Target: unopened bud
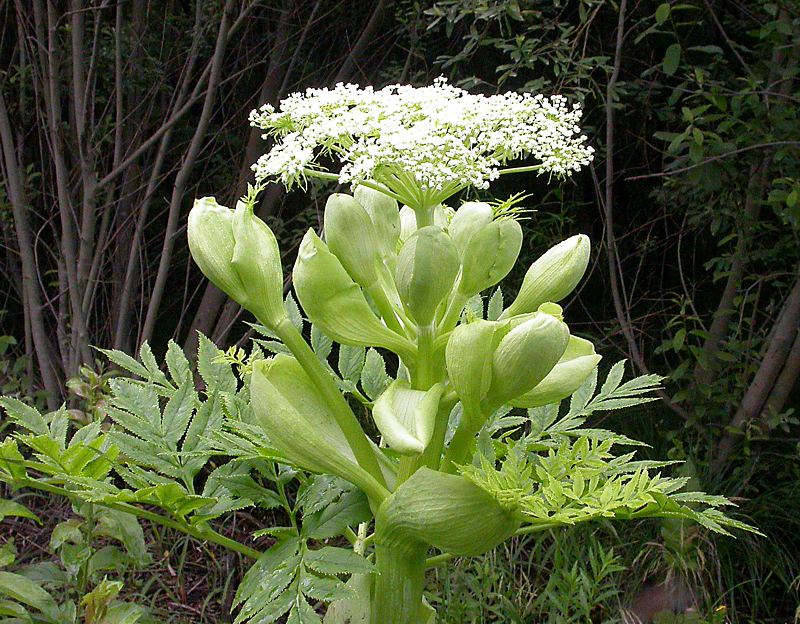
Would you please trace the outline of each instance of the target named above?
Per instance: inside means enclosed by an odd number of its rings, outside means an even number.
[[[470,323],[460,325],[453,330],[446,347],[445,356],[448,376],[461,402],[470,413],[476,413],[491,384],[492,367],[491,354],[499,341],[497,337],[501,327],[500,323],[478,320]]]
[[[187,233],[192,257],[209,280],[238,303],[253,313],[261,323],[273,327],[286,317],[283,301],[283,278],[279,248],[274,235],[268,226],[253,214],[252,206],[239,201],[235,211],[219,205],[214,198],[207,197],[195,201],[189,216]]]
[[[417,230],[404,244],[398,257],[396,277],[397,288],[403,303],[418,325],[429,325],[433,319],[439,304],[451,291],[459,269],[459,260],[457,250],[446,232],[441,227],[433,225]]]
[[[364,186],[358,186],[354,192],[354,196],[368,214],[374,226],[383,257],[396,255],[398,241],[400,236],[401,222],[398,204],[396,200],[380,192]]]
[[[530,390],[547,376],[565,352],[569,339],[569,331],[566,324],[554,317],[544,313],[538,313],[509,331],[500,342],[493,354],[492,375],[492,383],[488,394],[489,400],[494,404],[499,405],[506,403]]]
[[[465,250],[470,239],[476,232],[489,225],[493,219],[493,212],[491,206],[484,202],[466,202],[460,206],[454,215],[448,228],[448,231],[461,256],[463,257]]]
[[[475,232],[470,238],[466,245],[462,261],[462,273],[458,290],[466,297],[474,295],[496,284],[506,276],[514,266],[520,252],[522,243],[522,229],[516,220],[507,218],[493,221]]]
[[[443,388],[442,384],[435,384],[429,391],[413,390],[407,381],[397,380],[391,384],[377,400],[373,408],[373,417],[376,425],[383,437],[384,442],[391,448],[401,454],[418,454],[424,451],[431,439]]]
[[[517,298],[504,312],[502,318],[535,311],[543,303],[560,301],[573,291],[585,273],[589,261],[590,243],[586,235],[581,234],[572,237],[551,248],[531,265],[525,276]]]
[[[380,260],[380,249],[377,232],[368,213],[353,196],[337,193],[331,195],[327,201],[324,214],[324,229],[326,242],[330,251],[337,257],[349,275],[358,283],[366,288],[370,287],[377,281],[377,271]]]
[[[493,496],[464,477],[421,468],[407,480],[383,503],[376,517],[376,544],[400,549],[406,545],[422,542],[449,553],[464,556],[481,554],[490,550],[512,535],[519,525],[513,511],[500,505]]]
[[[528,408],[557,403],[570,396],[580,387],[596,368],[602,356],[596,354],[593,344],[589,341],[575,336],[570,336],[569,342],[564,353],[555,366],[546,377],[529,391],[511,401],[511,406]]]
[[[309,320],[328,336],[341,344],[357,346],[374,346],[387,348],[405,357],[413,354],[413,345],[405,338],[388,329],[378,318],[370,307],[362,291],[348,274],[337,257],[330,252],[325,243],[310,229],[302,240],[293,272],[293,281],[298,298]]]

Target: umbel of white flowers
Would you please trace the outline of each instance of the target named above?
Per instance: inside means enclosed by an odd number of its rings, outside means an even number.
[[[468,186],[484,189],[501,173],[500,167],[507,161],[530,155],[540,163],[534,167],[544,174],[567,175],[589,163],[593,153],[577,124],[582,114],[579,104],[568,105],[564,97],[511,93],[489,96],[472,94],[448,84],[442,77],[429,86],[390,85],[379,90],[341,83],[332,88],[312,89],[284,98],[277,110],[268,104],[250,114],[251,125],[265,130],[264,138],[274,138],[274,147],[253,166],[257,182],[278,178],[289,187],[319,173],[321,156],[342,162],[338,177],[339,183],[380,185],[382,189],[411,208],[438,204]]]

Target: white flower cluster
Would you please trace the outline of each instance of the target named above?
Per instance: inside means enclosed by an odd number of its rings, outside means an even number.
[[[267,131],[263,138],[275,137],[275,145],[253,165],[258,182],[275,177],[288,185],[303,179],[311,170],[319,167],[315,160],[323,154],[342,160],[339,182],[355,185],[367,180],[377,180],[402,197],[416,196],[422,201],[448,196],[467,186],[485,188],[496,178],[503,163],[529,154],[539,161],[537,170],[558,175],[568,175],[591,161],[593,152],[577,125],[582,113],[578,105],[568,106],[565,97],[510,93],[492,96],[474,95],[448,84],[443,77],[430,86],[418,88],[406,85],[392,85],[379,90],[341,83],[332,89],[309,89],[305,92],[292,94],[281,102],[278,111],[268,104],[250,114],[251,124]]]

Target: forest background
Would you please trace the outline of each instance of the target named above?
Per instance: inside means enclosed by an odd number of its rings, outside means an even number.
[[[610,617],[615,605],[648,596],[668,578],[666,602],[680,603],[687,587],[699,609],[738,622],[791,622],[800,604],[800,450],[797,413],[800,365],[800,202],[798,61],[800,52],[800,7],[795,1],[732,0],[642,1],[574,0],[412,0],[96,1],[5,0],[0,6],[0,337],[1,392],[53,409],[65,401],[76,419],[102,405],[112,371],[94,347],[136,351],[146,340],[160,358],[171,338],[193,355],[201,331],[221,347],[247,344],[252,336],[246,313],[203,278],[187,252],[185,219],[195,197],[215,194],[233,204],[252,179],[250,166],[267,147],[247,121],[249,110],[302,89],[348,82],[379,87],[390,83],[428,84],[439,75],[474,92],[524,91],[563,94],[586,107],[583,128],[597,152],[593,165],[562,184],[526,174],[492,185],[492,200],[525,193],[520,205],[529,207],[521,268],[558,240],[583,231],[594,241],[590,274],[567,306],[574,330],[596,342],[608,365],[625,356],[635,373],[657,372],[667,377],[660,401],[615,418],[614,429],[652,444],[653,454],[686,461],[684,470],[707,490],[736,498],[743,518],[761,528],[767,538],[712,539],[699,530],[648,523],[617,531],[601,524],[559,541],[558,536],[523,541],[434,581],[443,604],[459,605],[451,621],[524,621],[548,594],[584,603],[596,622]],[[234,584],[226,581],[234,564],[223,558],[205,580],[191,558],[196,547],[148,532],[149,549],[161,553],[133,583],[156,609],[172,609],[173,621],[225,622]],[[309,194],[268,186],[257,208],[280,238],[287,267],[306,228],[321,228],[322,201],[332,187],[310,183]],[[16,549],[24,553],[47,532],[8,518],[0,527],[20,531]],[[54,523],[73,513],[64,502],[42,499],[37,504]],[[510,297],[522,281],[522,274],[510,274],[503,286]],[[469,600],[477,585],[495,597],[486,604]],[[175,573],[165,581],[146,581],[167,567]],[[240,511],[241,531],[259,519]]]

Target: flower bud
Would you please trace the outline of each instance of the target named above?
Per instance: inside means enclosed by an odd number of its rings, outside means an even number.
[[[373,408],[373,418],[387,445],[400,454],[418,454],[424,451],[431,439],[443,388],[442,384],[436,384],[427,391],[411,389],[410,384],[402,379],[392,383],[376,401]]]
[[[341,344],[357,346],[375,346],[387,348],[404,357],[413,355],[413,345],[405,338],[390,330],[379,320],[370,307],[358,285],[352,280],[337,257],[330,252],[325,243],[310,229],[302,240],[293,271],[293,280],[297,296],[308,318],[324,333]]]
[[[588,265],[590,249],[589,238],[582,234],[572,237],[554,246],[534,262],[526,273],[517,298],[503,313],[502,318],[534,311],[544,302],[556,302],[566,297],[579,283]]]
[[[368,213],[354,197],[345,194],[337,193],[331,195],[327,201],[324,214],[324,227],[325,239],[329,249],[339,260],[347,272],[354,281],[366,288],[370,287],[377,281],[377,268],[380,261],[380,250],[377,233]]]
[[[364,186],[358,186],[354,192],[354,196],[368,214],[374,226],[381,252],[384,258],[396,255],[398,241],[401,229],[401,221],[397,201],[390,197],[380,192]]]
[[[399,213],[401,223],[400,244],[404,243],[413,233],[417,231],[417,219],[415,211],[408,206],[403,206]],[[443,228],[447,228],[453,213],[452,209],[442,205],[438,205],[433,210],[433,225],[439,226]]]
[[[487,552],[511,536],[520,524],[511,511],[503,508],[493,496],[464,477],[431,470],[423,467],[402,484],[381,506],[376,517],[376,544],[401,548],[405,545],[422,542],[446,552],[461,556],[476,555]]]
[[[266,360],[260,360],[254,363],[250,390],[252,407],[256,421],[264,430],[271,443],[278,453],[290,463],[303,469],[321,473],[330,473],[352,481],[362,470],[357,464],[347,441],[328,405],[323,399],[297,360],[287,355],[278,355]]]
[[[439,304],[451,291],[459,269],[458,253],[452,241],[442,228],[434,225],[422,228],[414,233],[404,244],[400,251],[397,264],[396,283],[402,302],[419,326],[429,325],[433,319]]]
[[[480,320],[460,325],[453,330],[446,347],[445,356],[448,376],[466,411],[470,413],[476,413],[491,384],[492,366],[490,355],[499,340],[498,333],[501,329],[499,323]]]
[[[522,229],[516,220],[506,218],[493,221],[475,232],[468,241],[462,258],[462,273],[458,288],[461,294],[468,297],[477,294],[502,280],[514,266],[522,246]]]
[[[547,376],[565,352],[569,339],[569,331],[565,323],[545,313],[537,313],[528,320],[510,330],[502,339],[493,354],[492,371],[492,382],[487,399],[497,406],[506,403],[530,390]]]
[[[252,206],[238,201],[235,211],[217,204],[214,198],[209,197],[196,200],[188,220],[188,237],[190,250],[195,261],[209,280],[238,303],[253,313],[261,323],[273,327],[286,317],[283,301],[283,276],[278,245],[274,235],[268,226],[253,214]]]
[[[599,363],[601,356],[596,354],[593,344],[589,341],[575,336],[570,336],[566,350],[555,366],[543,380],[529,391],[509,402],[515,407],[528,408],[557,403],[573,394],[593,372]]]
[[[448,231],[461,256],[463,257],[465,250],[470,239],[476,232],[489,225],[493,219],[493,212],[491,206],[484,202],[466,202],[460,206],[455,213],[449,226]]]

